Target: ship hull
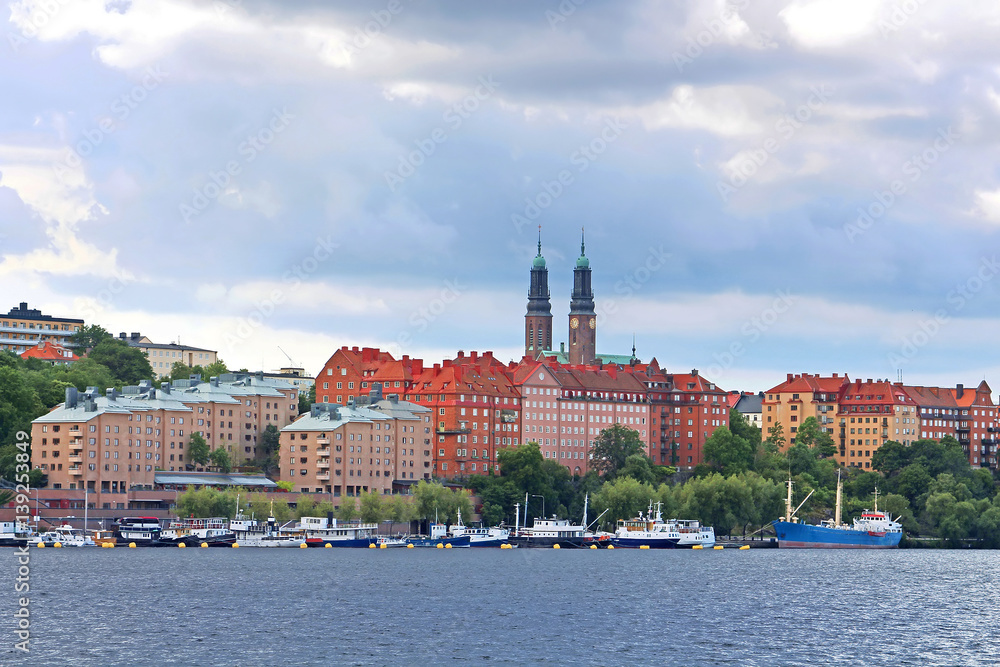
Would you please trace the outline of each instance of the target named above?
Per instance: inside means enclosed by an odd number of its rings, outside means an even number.
[[[611,545],[617,548],[640,548],[644,546],[653,549],[673,549],[677,548],[679,538],[644,538],[622,537],[615,537],[610,540]]]
[[[776,531],[779,548],[844,548],[867,549],[886,549],[897,548],[902,536],[902,532],[889,532],[881,533],[847,529],[841,529],[780,521],[774,521],[773,525]]]

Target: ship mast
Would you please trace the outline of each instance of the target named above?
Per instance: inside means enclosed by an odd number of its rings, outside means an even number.
[[[838,481],[836,499],[835,522],[835,526],[837,527],[841,526],[842,512],[841,504],[842,500],[842,482],[840,474],[840,470],[838,470]]]
[[[787,483],[786,511],[785,520],[790,522],[792,519],[792,481],[790,477]]]

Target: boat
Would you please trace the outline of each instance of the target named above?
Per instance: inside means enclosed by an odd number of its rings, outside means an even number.
[[[464,535],[468,535],[470,539],[470,547],[499,547],[503,544],[507,543],[510,535],[510,529],[495,527],[481,527],[477,528],[464,526],[462,522],[461,512],[459,509],[457,517],[457,523],[448,528],[448,535],[452,537],[458,537]]]
[[[812,493],[812,491],[793,512],[792,508],[792,482],[789,478],[785,515],[772,523],[776,532],[779,548],[897,548],[902,536],[902,527],[898,520],[892,520],[889,514],[878,511],[877,502],[878,490],[875,491],[874,510],[864,510],[860,517],[854,519],[852,525],[842,524],[841,516],[842,483],[838,474],[837,501],[834,519],[825,520],[816,525],[800,523],[794,515]]]
[[[21,546],[28,542],[29,539],[35,535],[34,531],[26,524],[13,522],[0,522],[0,547],[9,546]]]
[[[74,528],[66,522],[64,524],[52,530],[43,532],[28,539],[27,543],[33,545],[40,545],[53,546],[57,543],[64,547],[91,547],[96,546],[94,540],[84,533],[82,529]]]
[[[406,539],[398,537],[379,536],[375,543],[378,548],[403,548],[407,547],[409,543]]]
[[[377,543],[378,539],[377,530],[379,525],[362,523],[352,524],[339,524],[336,518],[329,517],[301,517],[298,523],[291,529],[282,532],[304,535],[305,544],[310,547],[324,547],[328,544],[332,547],[365,548]]]
[[[282,533],[274,517],[268,517],[265,524],[238,513],[234,519],[230,521],[229,528],[235,535],[237,544],[241,547],[258,547],[262,548],[277,547],[284,547],[297,548],[306,542],[305,533],[288,531]]]
[[[91,530],[90,533],[93,540],[96,546],[101,547],[105,545],[116,546],[117,542],[117,538],[115,536],[113,531],[100,529],[102,530]]]
[[[685,520],[675,519],[667,522],[671,529],[678,533],[680,538],[677,544],[677,548],[691,548],[695,546],[710,547],[715,546],[716,540],[713,527],[704,526],[697,520]]]
[[[655,518],[653,515],[653,507],[651,501],[645,517],[641,511],[635,519],[619,520],[615,531],[610,539],[611,545],[617,548],[638,548],[645,547],[653,549],[667,549],[676,548],[682,536],[677,529],[677,522],[664,523],[662,519],[661,503],[657,502]]]
[[[203,544],[213,547],[231,547],[236,541],[235,533],[227,527],[227,520],[223,518],[187,518],[171,521],[167,528],[161,532],[155,546],[178,546],[182,544],[188,547],[199,547]]]
[[[161,530],[161,526],[158,519],[154,517],[124,517],[116,520],[113,531],[116,540],[124,545],[134,544],[138,547],[155,546],[159,541]]]
[[[435,548],[439,546],[455,548],[467,548],[471,546],[471,535],[467,533],[453,536],[449,536],[447,527],[443,524],[435,522],[430,524],[430,536],[411,536],[407,538],[407,542],[415,547],[426,547]]]

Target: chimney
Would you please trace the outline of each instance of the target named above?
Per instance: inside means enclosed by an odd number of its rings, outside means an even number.
[[[106,398],[110,401],[115,401],[117,394],[116,390],[112,387],[106,389]]]
[[[457,354],[458,359],[459,358],[463,358],[464,356],[464,351],[460,350],[459,350]]]
[[[69,409],[77,407],[79,393],[76,387],[71,386],[65,388],[65,408]]]
[[[867,378],[867,383],[871,384],[873,381],[870,377],[868,380]]]
[[[170,394],[171,386],[169,382],[162,382],[160,388],[161,392],[168,395]]]
[[[956,398],[960,399],[963,397],[964,391],[964,385],[962,384],[956,384]]]
[[[125,340],[126,338],[126,333],[124,332],[120,332],[119,335],[119,337],[121,340]]]
[[[560,353],[565,353],[565,342],[560,342]]]
[[[218,387],[219,385],[219,379],[217,376],[214,376],[210,377],[210,385],[214,387]]]
[[[20,310],[24,311],[28,310],[28,303],[26,302],[20,302],[19,307],[20,305]]]
[[[786,377],[786,381],[790,382],[793,378],[793,374],[791,373],[787,373]]]

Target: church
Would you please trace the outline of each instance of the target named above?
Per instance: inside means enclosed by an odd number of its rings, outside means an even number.
[[[560,350],[553,349],[553,321],[548,284],[548,271],[541,247],[541,230],[539,229],[538,250],[531,267],[527,309],[525,317],[525,356],[534,359],[553,358],[560,363],[573,365],[636,364],[635,348],[631,356],[602,354],[596,353],[597,323],[590,262],[586,255],[585,237],[581,231],[581,252],[575,263],[568,321],[567,343],[560,343]]]

